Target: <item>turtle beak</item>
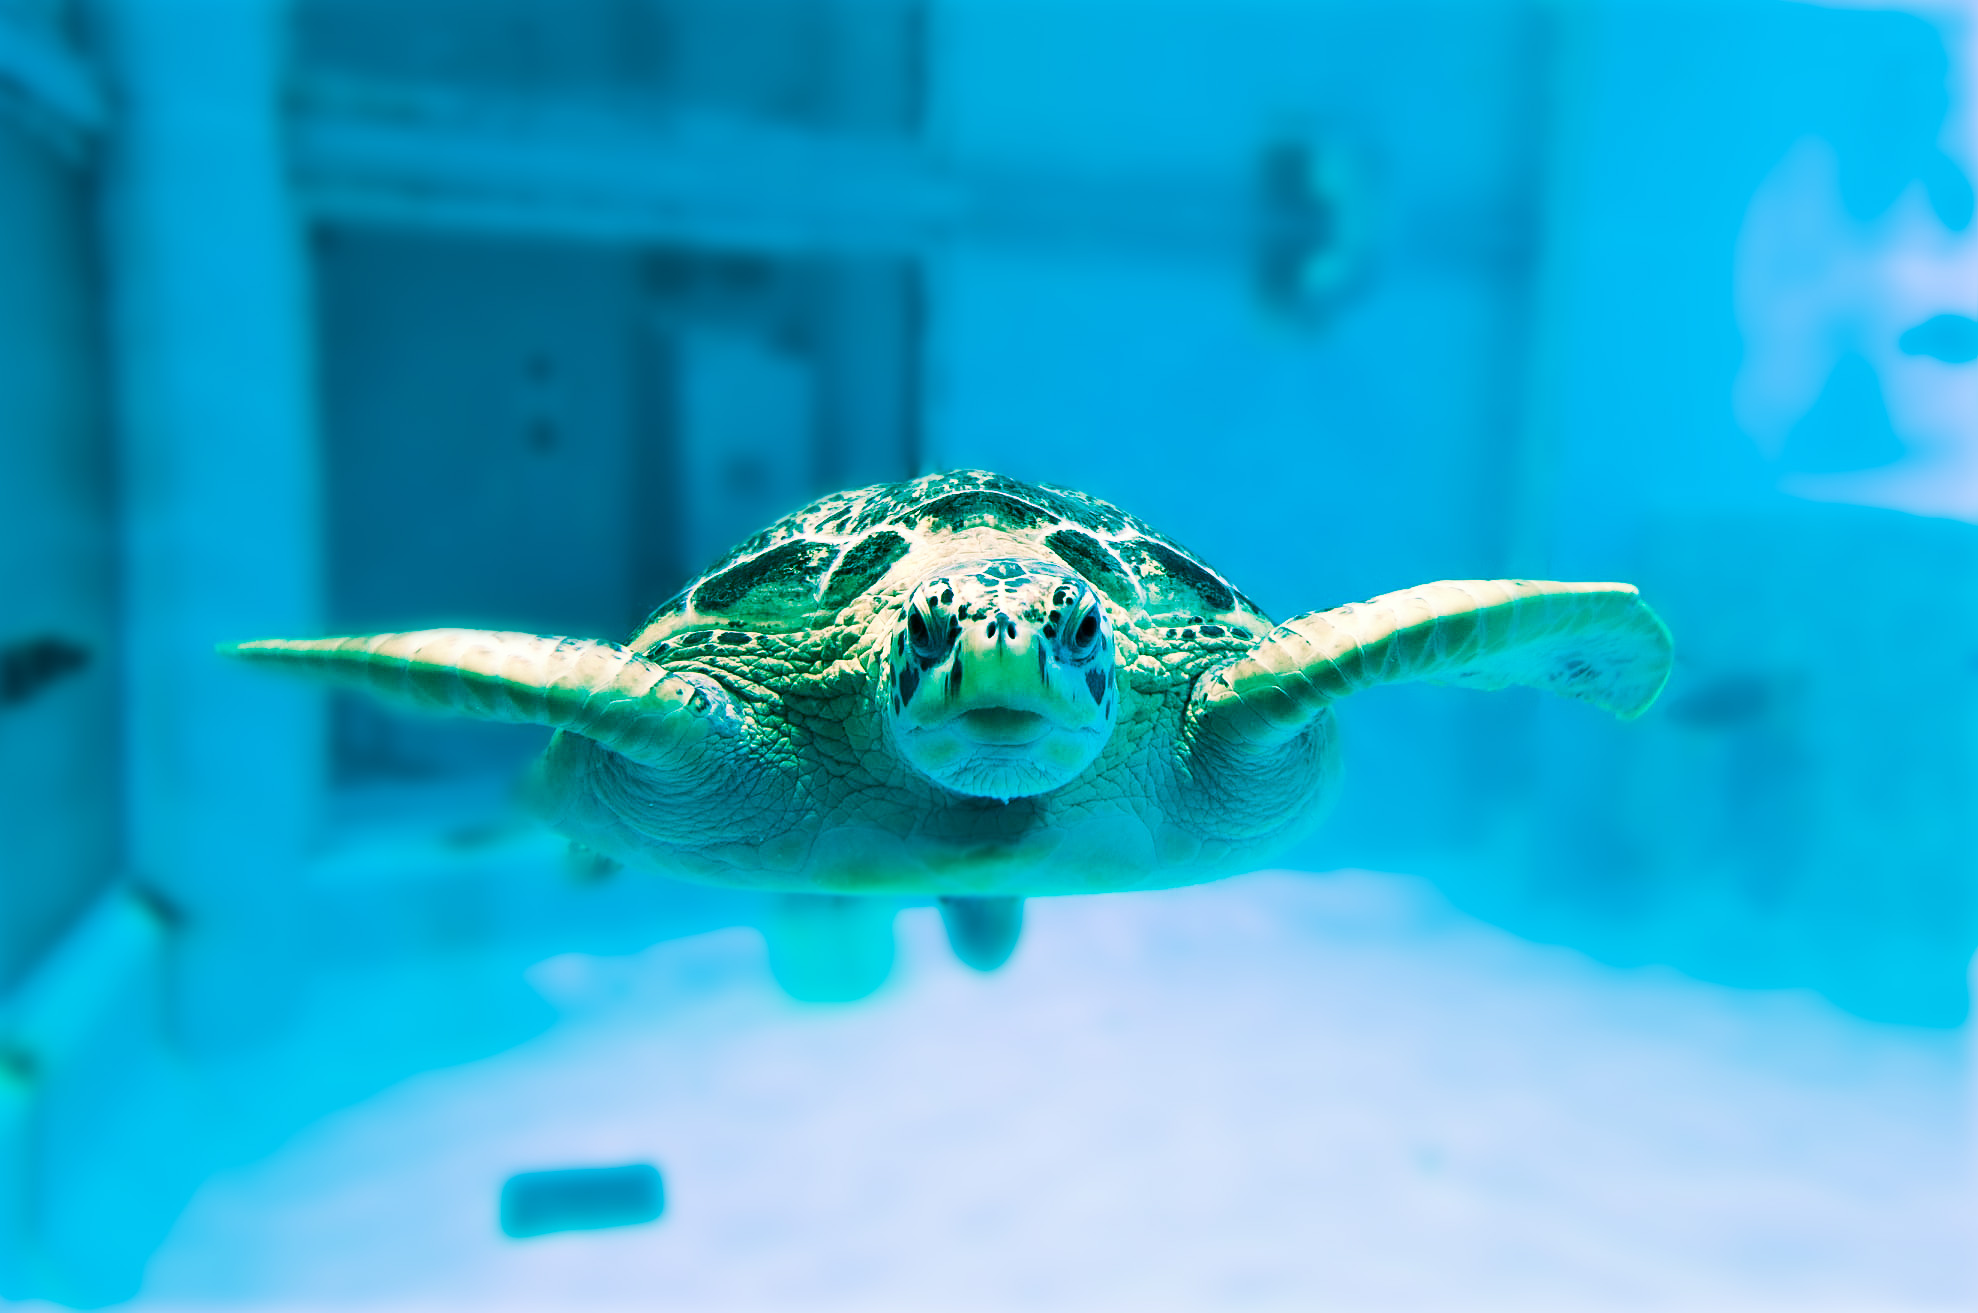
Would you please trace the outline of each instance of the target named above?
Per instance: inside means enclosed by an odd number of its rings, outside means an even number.
[[[1074,676],[1053,661],[1051,647],[1036,625],[1024,624],[1000,612],[986,620],[969,622],[962,630],[944,674],[905,711],[904,724],[912,728],[947,727],[970,741],[986,745],[1012,746],[1032,743],[1053,729],[1076,730],[1096,727],[1102,716],[1079,676]]]
[[[1018,746],[1033,743],[1051,728],[1052,723],[1048,717],[1040,712],[1004,707],[982,707],[961,712],[957,717],[959,733],[979,744],[998,746]]]

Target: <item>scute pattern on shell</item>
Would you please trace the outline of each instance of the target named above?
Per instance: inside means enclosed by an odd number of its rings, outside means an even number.
[[[629,646],[651,655],[670,640],[742,644],[753,634],[788,634],[830,624],[840,612],[941,539],[976,529],[993,529],[1014,539],[1011,548],[1062,562],[1086,578],[1118,607],[1124,623],[1186,642],[1233,624],[1260,634],[1271,626],[1261,611],[1198,556],[1113,505],[1076,490],[1029,483],[992,472],[964,470],[830,494],[766,527],[725,556],[648,617]]]

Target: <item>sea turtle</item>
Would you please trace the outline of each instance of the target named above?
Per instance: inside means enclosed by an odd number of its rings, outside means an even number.
[[[693,880],[805,895],[934,896],[962,959],[993,968],[1015,945],[1023,896],[1157,888],[1199,882],[1253,867],[1316,819],[1337,772],[1333,701],[1374,684],[1420,679],[1480,688],[1533,685],[1633,718],[1655,699],[1669,671],[1672,644],[1662,623],[1628,584],[1509,580],[1437,582],[1276,624],[1200,558],[1112,505],[1077,491],[963,470],[825,496],[740,545],[652,614],[628,643],[461,629],[240,643],[224,649],[240,657],[309,670],[419,708],[557,729],[534,773],[533,797],[552,826],[599,853]]]

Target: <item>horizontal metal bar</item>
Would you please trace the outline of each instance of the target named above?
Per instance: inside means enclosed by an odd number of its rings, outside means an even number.
[[[1311,319],[1350,294],[1368,263],[1373,211],[1366,184],[1327,143],[1292,139],[1260,142],[1254,154],[1191,174],[1096,174],[945,161],[914,140],[847,137],[771,124],[687,116],[655,104],[503,100],[484,92],[318,79],[302,83],[291,102],[290,154],[301,203],[313,218],[330,223],[690,247],[762,254],[926,256],[959,245],[1216,263],[1243,270],[1268,306],[1293,318]],[[1516,194],[1452,195],[1382,219],[1382,251],[1425,267],[1521,278],[1527,273],[1536,233]]]
[[[675,242],[781,252],[913,249],[953,227],[962,206],[957,188],[898,145],[590,107],[511,104],[429,93],[316,86],[298,97],[290,134],[293,165],[304,203],[319,218],[404,226],[537,233],[609,240]]]
[[[652,108],[515,103],[430,89],[316,82],[296,96],[291,127],[292,164],[304,203],[318,219],[403,227],[488,231],[784,253],[918,254],[957,241],[1248,254],[1264,233],[1281,234],[1285,221],[1246,173],[1224,178],[1081,178],[952,169],[911,141],[849,138],[764,124],[690,118]]]

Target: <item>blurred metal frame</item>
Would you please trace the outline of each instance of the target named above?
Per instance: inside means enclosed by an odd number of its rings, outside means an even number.
[[[541,834],[338,835],[320,845],[325,759],[320,695],[225,666],[211,655],[214,642],[248,633],[309,631],[322,623],[324,575],[310,225],[345,211],[311,203],[290,166],[309,130],[287,135],[288,0],[102,0],[95,7],[104,76],[78,52],[17,24],[0,30],[0,79],[48,147],[95,167],[121,490],[121,648],[125,869],[0,1002],[0,1296],[98,1305],[135,1294],[148,1256],[205,1174],[279,1140],[328,1096],[281,1089],[280,1037],[322,974],[463,951],[498,958],[507,974],[556,951],[627,952],[660,939],[755,919],[751,898],[642,882],[571,879]],[[604,233],[582,217],[610,207],[579,188],[518,226],[532,236],[653,239],[651,227]],[[791,241],[718,206],[716,224],[741,223],[749,251],[843,250],[843,241]],[[449,1007],[495,1006],[435,998],[407,1008],[410,1031],[437,1040],[463,1028]],[[418,1056],[318,1055],[376,1085],[418,1069]],[[513,1043],[541,1020],[512,1003],[471,1045]],[[706,224],[659,232],[688,246],[733,245]],[[398,229],[434,226],[412,210],[351,212]],[[846,238],[876,220],[853,206],[833,232]],[[854,313],[826,279],[821,314]],[[603,168],[642,171],[641,155],[606,154]],[[851,469],[816,472],[863,477],[873,453],[850,452]],[[451,233],[486,227],[455,215],[436,225]]]
[[[359,225],[498,233],[626,243],[678,243],[709,250],[775,254],[928,257],[956,243],[1100,249],[1227,262],[1244,276],[1262,266],[1315,283],[1294,297],[1303,315],[1315,301],[1348,290],[1359,269],[1363,199],[1348,173],[1302,169],[1289,181],[1278,162],[1337,154],[1303,140],[1266,142],[1254,177],[1124,176],[1097,179],[956,166],[925,145],[898,137],[856,136],[729,117],[664,115],[598,103],[519,102],[490,94],[317,76],[298,84],[289,125],[299,200],[318,220]]]
[[[95,69],[84,54],[48,26],[34,23],[17,14],[0,11],[0,101],[16,118],[65,158],[77,160],[87,156],[105,133],[110,117],[107,97]]]

